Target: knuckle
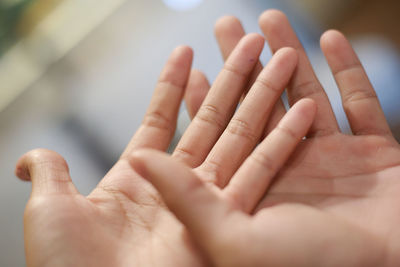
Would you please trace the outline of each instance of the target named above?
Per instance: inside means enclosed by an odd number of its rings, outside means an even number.
[[[143,126],[148,127],[152,127],[160,129],[169,131],[175,128],[175,123],[169,118],[165,116],[165,115],[158,111],[151,111],[153,112],[148,112],[144,117],[142,124]]]
[[[257,141],[257,137],[254,133],[254,129],[250,126],[250,124],[243,120],[237,118],[233,118],[230,122],[227,128],[229,132],[229,133],[243,137],[253,142]]]
[[[351,64],[333,73],[334,76],[336,76],[340,77],[344,75],[347,75],[351,73],[363,71],[363,70],[362,66],[358,63],[354,63],[356,64]]]
[[[298,134],[293,130],[287,127],[283,126],[278,126],[276,129],[279,133],[287,136],[291,138],[292,139],[296,140],[300,138]]]
[[[237,66],[234,65],[227,62],[224,66],[223,69],[223,70],[236,76],[238,76],[242,78],[247,78],[248,74],[248,73],[243,72],[238,69]]]
[[[275,92],[280,93],[283,89],[284,88],[279,88],[272,84],[271,82],[264,78],[259,77],[256,79],[256,83],[257,83],[263,87],[267,88],[267,89],[272,91]]]
[[[182,147],[177,147],[174,151],[172,156],[177,159],[179,160],[180,159],[184,161],[184,163],[186,159],[187,160],[195,158],[195,154],[193,152],[186,148]]]
[[[220,163],[217,162],[213,160],[207,160],[200,166],[198,171],[202,172],[203,173],[202,177],[203,176],[208,178],[204,180],[208,181],[206,182],[213,183],[219,185],[219,183],[224,182],[220,179],[222,179],[221,172],[220,174],[221,167]]]
[[[223,115],[215,105],[207,104],[201,106],[195,118],[196,119],[201,121],[218,127],[219,128],[224,128],[225,124],[223,119]]]
[[[322,94],[326,94],[325,93],[321,85],[318,81],[314,80],[307,80],[307,81],[297,84],[296,83],[290,91],[291,96],[295,102],[300,99],[303,98],[312,98],[314,99]]]
[[[263,152],[259,151],[255,151],[255,152],[251,154],[251,156],[254,161],[255,162],[260,165],[269,172],[272,173],[274,173],[277,167],[276,166],[273,159],[270,156]]]
[[[344,105],[344,106],[348,107],[346,105],[365,100],[369,100],[373,99],[373,100],[377,99],[377,96],[375,92],[373,91],[369,91],[361,89],[354,89],[344,96],[344,101],[343,99]]]
[[[180,90],[182,90],[182,87],[179,82],[169,79],[160,79],[158,82],[158,86],[163,87],[172,88]]]
[[[301,90],[302,91],[309,91],[305,89],[313,89],[320,86],[319,82],[313,79],[309,80],[307,80],[295,85],[295,91]],[[312,90],[310,91],[314,91],[316,90]]]

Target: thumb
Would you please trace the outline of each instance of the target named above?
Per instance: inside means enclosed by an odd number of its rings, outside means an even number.
[[[167,154],[153,150],[140,150],[133,153],[130,160],[131,166],[143,177],[153,184],[160,194],[168,207],[187,228],[191,234],[202,247],[207,248],[211,242],[210,239],[214,237],[227,214],[232,210],[210,187],[200,180],[191,169],[182,163],[175,160]]]
[[[77,194],[78,192],[71,180],[68,166],[64,158],[57,153],[46,149],[36,149],[25,154],[18,160],[15,171],[15,174],[22,180],[32,181],[32,196],[38,195],[55,194]]]

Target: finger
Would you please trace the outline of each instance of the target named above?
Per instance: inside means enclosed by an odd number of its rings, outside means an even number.
[[[121,157],[126,157],[135,149],[144,147],[162,150],[166,150],[175,132],[177,118],[180,106],[184,93],[184,89],[186,86],[190,73],[193,55],[191,48],[184,46],[180,46],[173,51],[164,68],[161,74],[149,106],[144,117],[142,124],[128,145]]]
[[[291,48],[284,48],[277,52],[261,73],[249,92],[239,109],[235,114],[222,135],[210,153],[205,161],[198,169],[212,174],[211,178],[219,187],[223,188],[245,159],[251,152],[259,141],[266,123],[276,103],[290,79],[297,63],[297,54],[295,50]]]
[[[217,20],[215,27],[215,35],[224,61],[226,61],[229,56],[241,39],[245,36],[245,32],[240,22],[236,17],[232,16],[225,16]]]
[[[130,163],[137,173],[153,184],[160,194],[168,207],[187,228],[196,240],[203,244],[207,244],[214,235],[226,215],[230,212],[230,208],[208,187],[198,178],[190,168],[165,154],[154,150],[138,150],[133,153],[130,159]]]
[[[218,20],[215,26],[215,32],[216,38],[220,48],[220,50],[224,60],[226,60],[229,56],[240,40],[245,34],[244,28],[241,23],[236,17],[232,16],[224,16]],[[266,127],[265,132],[268,132],[276,126],[276,125],[284,115],[286,112],[283,102],[280,99],[276,104],[273,114]],[[259,60],[250,76],[249,82],[245,90],[241,100],[242,101],[249,90],[256,80],[263,67]]]
[[[339,131],[339,128],[328,98],[317,78],[307,57],[306,53],[289,22],[286,16],[281,12],[277,10],[268,10],[261,15],[259,22],[260,26],[266,37],[272,51],[274,52],[283,47],[293,47],[298,51],[299,61],[297,69],[288,88],[288,98],[291,105],[292,105],[300,99],[307,97],[315,100],[318,106],[318,113],[309,133],[312,136],[328,135]]]
[[[22,180],[31,181],[32,183],[32,196],[56,194],[78,194],[78,192],[71,180],[68,166],[64,158],[57,153],[46,149],[36,149],[25,154],[18,160],[15,171],[16,176]]]
[[[186,104],[187,110],[191,119],[193,119],[195,116],[206,96],[210,88],[210,85],[205,75],[200,71],[193,69],[190,74],[188,85],[186,87],[184,98]]]
[[[316,113],[316,105],[314,101],[310,99],[303,99],[295,104],[289,111],[277,126],[246,160],[234,176],[229,184],[224,191],[224,194],[236,204],[245,212],[251,212],[255,207],[265,193],[273,178],[288,159],[291,154],[302,139],[307,133],[311,125]]]
[[[383,112],[376,94],[367,76],[367,75],[358,58],[347,39],[338,31],[331,30],[325,33],[321,38],[321,47],[329,64],[341,93],[343,106],[349,121],[353,133],[357,135],[366,134],[372,134],[391,135],[390,129]]]
[[[244,87],[247,84],[249,75],[252,71],[261,52],[264,44],[263,38],[257,34],[250,34],[242,39],[225,64],[224,68],[220,73],[211,88],[207,96],[192,122],[178,144],[173,156],[192,167],[196,167],[201,164],[225,128],[235,110]]]

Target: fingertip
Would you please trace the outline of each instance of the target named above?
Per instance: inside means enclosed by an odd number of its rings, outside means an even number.
[[[255,42],[258,44],[263,46],[265,41],[264,37],[258,33],[250,33],[245,36],[245,38],[246,38]]]
[[[197,69],[192,69],[191,71],[191,75],[193,75],[197,77],[205,77],[204,73],[201,71]]]
[[[225,64],[232,65],[237,65],[237,68],[249,70],[251,68],[252,70],[257,62],[262,51],[265,43],[264,38],[260,34],[254,33],[250,33],[243,37],[230,55]],[[248,73],[245,74],[248,75]]]
[[[183,66],[186,67],[189,65],[191,65],[192,59],[193,61],[193,54],[194,54],[193,50],[190,46],[184,45],[178,45],[173,51],[171,55],[172,60],[181,61]]]
[[[318,108],[317,104],[314,99],[308,98],[304,98],[300,100],[292,107],[297,109],[295,111],[307,118],[310,118],[310,120],[313,120],[317,112],[317,108]]]
[[[290,56],[298,58],[297,57],[297,53],[296,49],[295,49],[291,47],[282,47],[284,48],[280,48],[277,53],[280,51],[281,51],[281,53],[289,54]]]
[[[278,10],[273,9],[265,11],[260,17],[259,20],[259,25],[265,36],[265,37],[269,44],[271,51],[274,53],[280,48],[284,46],[288,46],[297,48],[301,48],[301,44],[298,40],[289,20],[283,12]]]
[[[180,54],[180,55],[184,55],[191,56],[193,54],[193,50],[190,46],[184,45],[181,45],[177,46],[174,50],[174,52]]]
[[[241,29],[241,23],[239,19],[234,16],[230,15],[225,15],[217,20],[215,24],[214,31],[216,36],[218,36],[221,34],[232,31],[233,30]]]
[[[18,159],[15,170],[14,172],[16,176],[22,180],[27,181],[31,181],[31,172],[36,165],[43,163],[47,163],[52,162],[57,165],[62,167],[67,172],[69,172],[69,168],[67,163],[63,157],[56,152],[46,149],[41,148],[39,149],[35,149],[28,152],[23,155]]]
[[[320,39],[320,43],[321,47],[325,52],[329,51],[333,51],[337,49],[339,45],[340,46],[347,42],[346,38],[341,32],[337,30],[332,29],[323,33]]]
[[[288,21],[287,17],[282,11],[275,9],[270,9],[265,11],[260,15],[259,19],[259,23],[261,26],[278,25],[287,21]]]
[[[250,51],[244,51],[252,54],[256,54],[252,51],[257,51],[257,54],[261,53],[262,50],[265,44],[265,40],[263,36],[257,33],[250,33],[246,35],[240,40],[238,47],[239,46],[241,46]]]
[[[278,50],[273,56],[262,72],[262,76],[269,76],[271,81],[275,81],[274,84],[280,84],[278,88],[283,89],[289,81],[292,76],[294,71],[296,68],[298,61],[297,51],[292,48],[286,47]],[[285,84],[282,84],[282,81],[285,81]],[[270,74],[274,72],[274,75]]]
[[[185,87],[189,77],[190,72],[193,59],[193,51],[191,47],[184,45],[180,45],[175,48],[171,53],[161,73],[159,78],[159,82],[166,82],[174,85],[182,89],[183,94],[183,88]]]
[[[30,152],[26,153],[19,158],[16,164],[15,171],[14,169],[14,174],[20,179],[24,181],[30,181],[30,175],[27,164],[27,154]]]
[[[329,30],[321,36],[320,43],[321,49],[333,73],[336,74],[337,72],[346,68],[361,64],[358,57],[347,38],[344,35],[344,34],[336,30]]]
[[[274,56],[280,57],[283,57],[283,60],[287,62],[292,62],[292,64],[297,64],[298,60],[298,54],[296,50],[294,48],[290,47],[285,47],[278,49]]]
[[[21,180],[25,181],[29,181],[31,180],[29,170],[23,164],[18,162],[14,171],[15,176]]]
[[[148,172],[148,164],[151,160],[156,158],[157,156],[157,152],[151,149],[140,149],[133,151],[129,158],[129,162],[133,169],[141,176],[146,179],[150,178],[149,177]]]
[[[45,149],[35,149],[23,155],[18,161],[16,166],[15,173],[20,179],[30,181],[32,182],[32,195],[49,194],[77,194],[78,191],[73,184],[70,177],[68,164],[61,155],[53,151]]]

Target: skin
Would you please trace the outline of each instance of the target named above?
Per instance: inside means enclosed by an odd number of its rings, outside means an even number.
[[[24,155],[18,163],[16,171],[20,178],[33,181],[33,190],[25,214],[25,241],[28,266],[208,266],[212,264],[219,266],[398,266],[399,262],[399,181],[399,148],[392,136],[370,85],[351,48],[341,34],[330,30],[321,40],[321,46],[335,74],[343,97],[343,103],[355,136],[348,136],[340,133],[326,98],[285,16],[277,11],[268,11],[260,18],[260,24],[274,52],[285,46],[296,48],[280,50],[272,68],[268,71],[270,79],[285,72],[285,77],[267,83],[270,90],[254,89],[254,95],[263,94],[262,110],[247,110],[254,105],[246,104],[234,116],[233,111],[243,92],[248,90],[257,76],[261,66],[256,61],[262,46],[253,34],[248,46],[241,44],[223,72],[210,90],[203,74],[197,71],[191,72],[185,97],[190,113],[196,116],[172,157],[149,149],[165,150],[172,135],[178,108],[189,74],[191,52],[184,52],[172,69],[164,72],[161,85],[174,87],[161,93],[156,91],[146,119],[119,160],[88,198],[78,194],[70,179],[65,161],[56,153],[45,150],[37,150]],[[217,23],[217,35],[222,49],[228,56],[244,30],[234,18],[225,18]],[[289,97],[292,104],[304,97],[310,98],[301,101],[281,120],[285,112],[264,93],[269,92],[275,100],[285,86],[284,81],[299,62],[289,86]],[[152,182],[162,195],[164,200],[144,178]],[[182,79],[175,79],[177,73],[186,73]],[[308,139],[301,141],[301,136],[307,133]],[[166,208],[163,200],[174,213],[176,217]],[[238,35],[232,37],[229,28]],[[245,98],[252,100],[257,102],[257,97]],[[299,141],[299,147],[290,155]],[[232,38],[228,41],[221,33]],[[254,149],[259,140],[263,142]],[[306,131],[312,122],[311,131]],[[227,124],[234,117],[233,123]]]
[[[81,195],[73,185],[65,160],[55,152],[42,149],[31,151],[21,157],[17,164],[16,175],[23,180],[32,181],[32,193],[25,210],[24,221],[26,260],[27,266],[210,266],[209,259],[193,240],[184,227],[166,207],[160,195],[151,184],[135,171],[131,163],[133,152],[144,148],[162,151],[166,150],[175,130],[177,115],[191,71],[192,51],[187,47],[179,47],[172,54],[163,71],[142,124],[115,165],[87,197]],[[242,39],[227,61],[224,68],[209,91],[190,127],[186,132],[172,158],[193,169],[199,169],[208,156],[217,157],[232,147],[232,142],[246,141],[242,149],[249,153],[261,137],[265,123],[272,108],[292,76],[297,64],[297,53],[291,48],[281,49],[260,74],[258,80],[253,86],[248,95],[253,97],[244,101],[238,112],[234,113],[239,100],[245,89],[264,44],[264,38],[257,34],[250,34]],[[293,140],[287,150],[287,157],[307,131],[315,113],[315,103],[311,100],[304,100],[292,114],[303,119],[297,119],[298,137]],[[250,116],[258,111],[259,116]],[[196,150],[192,153],[187,153],[192,149]],[[217,181],[209,181],[210,185]]]
[[[327,97],[316,77],[304,51],[285,15],[279,11],[269,9],[260,18],[260,25],[271,48],[275,52],[282,47],[293,47],[298,53],[298,66],[288,87],[288,95],[291,105],[305,97],[313,99],[318,107],[315,119],[308,134],[282,169],[276,169],[282,162],[275,152],[262,159],[271,175],[263,176],[265,172],[246,167],[247,161],[242,165],[240,161],[228,160],[229,154],[223,156],[214,161],[213,173],[193,172],[173,160],[153,151],[140,151],[134,154],[132,164],[147,179],[152,182],[162,195],[168,206],[186,226],[190,233],[216,266],[398,266],[400,262],[400,232],[398,228],[400,221],[400,149],[389,128],[375,93],[357,57],[346,38],[340,33],[332,30],[325,33],[321,38],[321,47],[331,68],[342,96],[342,102],[354,135],[345,135],[340,132]],[[230,49],[245,31],[234,17],[225,17],[218,22],[216,32],[223,55],[229,55]],[[244,181],[257,177],[263,179],[268,188],[259,199],[258,187],[254,187],[252,192],[239,177]],[[217,180],[218,189],[212,189],[200,181]],[[279,118],[281,113],[279,103],[273,114]],[[170,165],[168,173],[162,171],[162,165]],[[191,92],[199,88],[190,88],[186,94],[186,98],[190,97]],[[149,165],[149,157],[156,159],[157,164]],[[225,170],[232,170],[241,165],[240,169],[232,173]],[[253,176],[245,175],[252,170]]]

